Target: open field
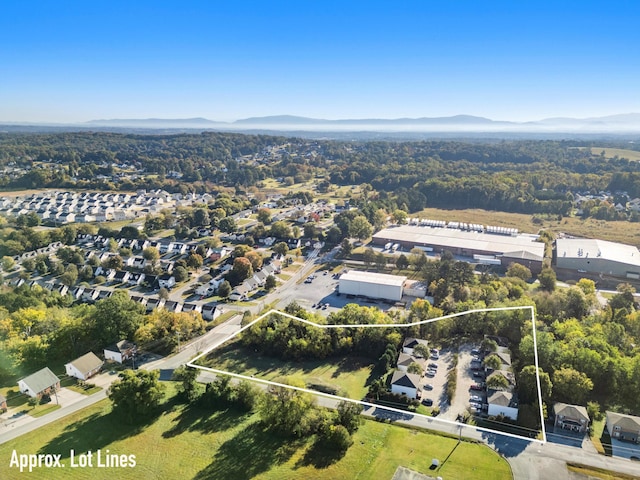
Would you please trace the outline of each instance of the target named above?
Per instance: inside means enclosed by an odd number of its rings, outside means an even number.
[[[364,422],[354,437],[354,444],[341,459],[313,446],[313,439],[293,440],[278,438],[263,429],[255,415],[241,415],[228,411],[215,412],[179,405],[169,399],[160,415],[142,427],[133,427],[121,423],[110,414],[110,401],[104,400],[84,410],[0,446],[0,461],[3,479],[56,478],[65,479],[139,479],[143,478],[208,479],[298,479],[391,478],[397,466],[401,465],[423,473],[446,478],[466,478],[499,480],[512,478],[509,466],[505,460],[486,446],[427,433],[369,420]],[[136,456],[136,466],[132,468],[70,468],[69,449],[81,452],[100,450]],[[35,469],[33,473],[20,473],[18,469],[8,467],[13,449],[22,454],[43,453],[62,454],[62,462],[68,468],[52,469]],[[437,471],[429,471],[432,458],[447,459]]]
[[[561,220],[542,219],[542,224],[534,224],[532,215],[475,209],[461,210],[446,210],[431,208],[427,208],[416,214],[411,215],[416,217],[442,220],[479,223],[485,225],[492,225],[516,228],[523,232],[536,233],[540,230],[550,230],[554,232],[562,232],[580,237],[600,239],[634,245],[640,245],[640,223],[634,223],[623,221],[606,221],[589,218],[585,220],[574,217],[566,217]]]
[[[372,360],[359,357],[338,357],[321,360],[310,360],[298,362],[291,361],[287,362],[276,358],[255,354],[243,348],[235,341],[214,351],[205,359],[198,363],[208,367],[274,381],[278,377],[286,376],[299,379],[308,385],[319,385],[330,387],[338,391],[343,391],[346,397],[357,399],[363,399],[368,389],[369,380],[375,379],[370,376],[374,366]]]
[[[640,161],[640,151],[630,150],[625,149],[609,148],[593,147],[590,149],[592,154],[596,155],[600,155],[604,150],[605,154],[605,158],[609,159],[617,156],[620,158],[625,158],[629,160],[636,161]]]

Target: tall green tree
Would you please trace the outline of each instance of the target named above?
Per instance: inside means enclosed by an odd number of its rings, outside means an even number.
[[[119,374],[119,378],[110,386],[107,394],[113,405],[113,410],[119,414],[129,423],[133,423],[147,419],[155,412],[165,394],[165,386],[159,382],[159,371],[134,370],[125,370]]]
[[[315,401],[313,397],[307,393],[279,386],[270,386],[267,394],[263,396],[261,403],[258,410],[263,424],[277,433],[286,436],[302,437],[310,432],[309,415],[315,405]],[[279,383],[285,383],[300,387],[304,387],[303,383],[290,379],[285,378]]]
[[[100,339],[100,343],[104,346],[122,339],[132,339],[135,332],[144,322],[144,316],[145,310],[144,306],[130,298],[126,291],[122,290],[115,290],[111,297],[98,301],[95,306],[95,313],[93,318],[95,337]]]

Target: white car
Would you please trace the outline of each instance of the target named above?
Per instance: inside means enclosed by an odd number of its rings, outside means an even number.
[[[478,402],[482,402],[482,398],[480,396],[476,395],[471,395],[470,398],[471,401]]]

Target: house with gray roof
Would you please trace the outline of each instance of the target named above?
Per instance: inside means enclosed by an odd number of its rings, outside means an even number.
[[[105,362],[99,358],[92,352],[88,352],[88,353],[80,357],[69,363],[65,364],[65,367],[67,375],[74,377],[80,380],[86,380],[99,372]]]
[[[558,402],[554,404],[553,410],[555,419],[554,426],[556,427],[581,433],[585,433],[588,429],[590,421],[586,408],[582,406],[567,404]]]
[[[640,417],[612,412],[606,412],[606,423],[607,429],[612,439],[614,439],[636,443],[640,443]]]
[[[419,398],[421,392],[420,381],[420,376],[396,370],[392,376],[391,387],[392,393],[404,395],[412,399]]]
[[[20,392],[29,395],[30,397],[40,399],[43,395],[47,395],[60,388],[60,379],[47,367],[46,367],[18,381],[18,385]]]

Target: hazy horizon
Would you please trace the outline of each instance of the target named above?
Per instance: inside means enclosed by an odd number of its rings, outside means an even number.
[[[238,2],[212,3],[195,0],[183,6],[168,1],[114,2],[104,5],[73,1],[61,4],[6,4],[0,23],[2,74],[0,78],[0,123],[80,123],[98,119],[183,118],[201,117],[229,122],[244,118],[286,114],[321,119],[387,119],[473,115],[500,121],[526,122],[558,117],[589,118],[640,111],[640,96],[636,94],[640,65],[633,61],[640,46],[640,34],[635,24],[640,7],[632,2],[582,2],[577,6],[546,1],[524,6],[501,0],[487,5],[472,1],[438,4],[410,1],[395,5],[387,2],[325,2],[321,5],[284,2]]]

